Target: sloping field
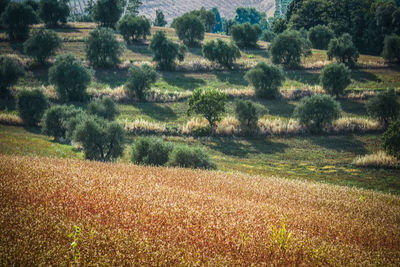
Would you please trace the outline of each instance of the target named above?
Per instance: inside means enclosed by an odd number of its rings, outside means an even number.
[[[224,265],[352,265],[367,266],[371,265],[400,266],[400,198],[361,190],[272,178],[268,179],[235,174],[177,169],[143,167],[121,164],[107,164],[87,161],[9,156],[0,156],[0,265],[65,265],[74,264],[91,265]]]

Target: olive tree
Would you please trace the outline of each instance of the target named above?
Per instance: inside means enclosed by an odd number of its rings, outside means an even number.
[[[44,64],[50,56],[54,56],[57,49],[61,47],[62,41],[60,37],[58,36],[56,32],[49,30],[39,29],[33,33],[31,37],[24,43],[24,52],[28,55],[34,58],[40,64]]]
[[[384,45],[382,55],[384,59],[388,62],[391,62],[400,63],[400,36],[396,35],[385,36]]]
[[[204,38],[205,28],[202,22],[196,15],[190,14],[185,14],[175,19],[174,20],[171,26],[175,29],[176,33],[180,40],[182,40],[185,45],[190,46],[195,46],[199,44]]]
[[[239,122],[241,127],[245,132],[249,134],[255,131],[256,130],[259,116],[259,112],[256,106],[252,101],[248,100],[236,100],[234,106],[235,115]]]
[[[386,127],[392,122],[396,120],[399,116],[400,110],[400,105],[397,98],[396,92],[392,89],[380,93],[368,101],[366,106],[368,112],[370,116],[379,120]]]
[[[98,116],[110,121],[113,121],[115,118],[120,113],[117,105],[113,99],[109,97],[102,98],[104,99],[94,101],[88,104],[87,111],[89,114]]]
[[[153,25],[159,27],[163,27],[167,24],[167,20],[166,22],[165,17],[162,11],[160,10],[156,10],[156,17]]]
[[[338,97],[339,95],[343,94],[346,88],[351,82],[350,71],[348,67],[343,64],[334,63],[326,66],[322,69],[320,76],[320,81],[323,88],[330,95]]]
[[[329,43],[332,38],[334,38],[334,32],[328,27],[324,25],[318,25],[316,26],[311,28],[308,33],[308,39],[311,41],[313,48],[318,49],[322,49],[326,50],[328,47]]]
[[[125,15],[118,23],[117,28],[126,41],[143,39],[146,40],[146,35],[150,35],[150,31],[151,27],[150,22],[147,18],[140,16]]]
[[[121,16],[123,11],[122,1],[120,0],[98,0],[95,5],[94,10],[94,15],[93,19],[97,22],[103,27],[115,28],[116,23],[117,23]]]
[[[388,154],[393,156],[400,160],[400,121],[396,121],[396,122],[391,123],[389,127],[385,132],[383,135],[383,147]]]
[[[261,29],[258,24],[252,25],[249,24],[251,23],[245,23],[243,24],[238,24],[231,27],[230,33],[233,40],[239,47],[257,47],[257,43],[259,36],[262,32]]]
[[[52,27],[56,26],[60,23],[66,23],[68,17],[70,13],[70,11],[66,1],[64,0],[40,0],[38,14],[39,12],[39,16],[44,23],[48,26]]]
[[[6,30],[10,40],[21,41],[26,40],[29,36],[29,26],[33,24],[38,22],[38,18],[32,7],[23,3],[15,2],[10,2],[7,7],[1,16],[1,20],[6,27]]]
[[[351,67],[354,67],[358,59],[359,55],[359,53],[357,49],[352,40],[352,36],[347,33],[346,33],[339,37],[340,38],[335,38],[333,39],[329,42],[327,54],[329,59],[335,58],[339,63],[343,63]]]
[[[20,77],[24,76],[25,72],[21,64],[15,60],[9,57],[4,56],[0,56],[0,98],[8,98],[10,95],[9,88],[17,82]]]
[[[129,68],[128,75],[128,80],[126,84],[126,87],[131,95],[136,97],[140,100],[143,100],[145,97],[145,92],[150,88],[151,84],[155,82],[157,78],[157,74],[154,69],[150,66],[146,64],[139,67],[134,65]]]
[[[16,104],[18,112],[21,118],[26,125],[32,126],[37,124],[41,119],[48,105],[48,99],[40,89],[36,89],[30,90],[24,89],[19,91],[16,98],[17,99]]]
[[[233,65],[237,58],[241,56],[239,48],[232,42],[228,43],[219,39],[215,40],[211,40],[204,44],[202,49],[202,53],[204,57],[211,61],[216,62],[221,65],[225,67],[230,69]]]

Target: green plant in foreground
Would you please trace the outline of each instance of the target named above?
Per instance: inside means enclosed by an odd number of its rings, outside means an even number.
[[[79,263],[80,259],[80,251],[78,245],[79,241],[80,243],[81,237],[80,239],[81,232],[80,228],[78,226],[74,225],[74,231],[67,236],[73,240],[70,245],[72,256],[73,254],[74,263]]]
[[[273,241],[277,244],[279,249],[287,250],[286,249],[291,239],[291,233],[286,228],[285,222],[281,222],[281,226],[280,228],[276,227],[273,225],[270,226],[271,230]]]

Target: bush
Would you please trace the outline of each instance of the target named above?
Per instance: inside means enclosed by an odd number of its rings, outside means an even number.
[[[23,2],[26,6],[27,5],[31,6],[34,11],[37,12],[39,9],[39,3],[34,0],[26,0]],[[0,13],[1,15],[1,11],[0,9]]]
[[[214,89],[207,89],[203,91],[202,89],[196,89],[190,97],[188,101],[189,108],[187,112],[189,116],[191,112],[201,115],[206,118],[210,125],[210,127],[214,127],[216,122],[220,120],[222,115],[225,111],[225,106],[227,99],[227,95],[224,93]]]
[[[368,101],[366,106],[368,112],[370,116],[377,119],[384,124],[386,128],[389,124],[389,123],[394,121],[398,118],[400,110],[400,105],[397,98],[396,92],[392,89],[380,93]]]
[[[90,114],[98,116],[110,121],[114,120],[117,115],[119,115],[119,111],[118,107],[111,97],[106,97],[101,100],[99,100],[89,103],[88,107],[87,108],[87,112]]]
[[[215,40],[211,40],[204,44],[202,49],[202,53],[204,57],[211,61],[216,62],[221,65],[227,68],[232,68],[234,62],[241,56],[240,51],[236,45],[232,41],[228,44],[220,39]]]
[[[351,67],[354,67],[358,59],[359,55],[359,53],[357,49],[352,40],[352,38],[349,34],[345,33],[341,37],[332,39],[329,43],[328,48],[327,54],[329,59],[336,58],[336,59],[339,63],[343,63]]]
[[[49,69],[49,79],[51,83],[55,84],[55,88],[60,100],[65,101],[81,101],[85,100],[86,96],[86,89],[91,79],[89,71],[84,67],[82,62],[78,60],[71,54],[57,56],[55,64]]]
[[[114,66],[120,62],[119,57],[123,51],[123,47],[119,43],[114,35],[113,31],[108,28],[96,28],[95,30],[91,31],[88,38],[86,39],[85,44],[86,57],[89,62],[93,65],[99,67],[103,67]]]
[[[137,40],[141,39],[141,38],[145,40],[147,35],[150,35],[150,31],[151,27],[149,20],[144,17],[140,16],[125,15],[118,23],[117,29],[128,43],[131,39],[133,40]]]
[[[41,29],[33,33],[33,34],[24,44],[24,52],[28,55],[36,59],[37,63],[44,64],[49,57],[55,55],[56,50],[61,46],[62,42],[61,38],[53,31]]]
[[[270,44],[269,49],[272,55],[272,60],[274,64],[283,64],[289,67],[297,67],[300,65],[302,56],[311,56],[312,52],[310,48],[311,46],[310,42],[304,38],[302,36],[299,31],[285,31],[277,36]]]
[[[279,96],[279,88],[282,84],[285,79],[283,72],[279,67],[273,65],[269,65],[264,62],[259,62],[256,66],[249,70],[245,75],[245,79],[249,81],[254,87],[256,96],[262,98],[275,98]]]
[[[53,27],[58,25],[58,23],[66,23],[70,12],[69,8],[67,4],[67,1],[61,0],[40,0],[39,7],[39,16],[44,23],[48,26],[49,26]]]
[[[123,151],[125,139],[125,134],[122,126],[115,122],[108,122],[97,117],[86,117],[88,118],[76,126],[73,136],[73,141],[81,143],[86,158],[91,160],[106,161],[112,161],[123,155]]]
[[[29,26],[33,24],[38,22],[38,18],[31,6],[16,2],[11,2],[7,7],[1,16],[1,20],[7,28],[7,33],[10,40],[22,41],[27,39],[29,36]]]
[[[167,23],[167,20],[166,22],[165,17],[162,11],[160,10],[156,10],[156,17],[154,22],[154,26],[160,27],[164,27]]]
[[[311,42],[312,43],[312,47],[316,49],[321,49],[326,50],[328,47],[329,43],[332,38],[334,38],[334,34],[332,30],[328,27],[324,25],[318,25],[316,26],[311,28],[308,33],[308,38]]]
[[[335,120],[339,118],[341,111],[340,104],[336,101],[330,96],[326,95],[315,95],[310,97],[306,97],[301,100],[299,105],[295,108],[293,116],[298,119],[300,123],[306,127],[310,131],[316,133],[321,132],[323,128],[331,124]]]
[[[68,128],[68,122],[72,119],[83,113],[82,109],[76,109],[74,106],[58,105],[57,106],[53,106],[46,110],[42,118],[41,124],[42,128],[42,133],[48,136],[52,136],[55,140],[59,140],[62,138],[66,139],[66,135]]]
[[[16,104],[18,112],[21,118],[26,125],[32,126],[37,124],[41,119],[48,105],[48,99],[40,89],[35,89],[33,90],[22,90],[18,92]]]
[[[142,138],[137,138],[132,146],[131,151],[131,161],[137,164],[141,164],[150,165],[160,166],[165,165],[168,161],[170,153],[172,149],[172,144],[168,143],[164,143],[162,140],[157,138],[141,137]]]
[[[128,75],[128,80],[126,84],[126,88],[127,88],[130,94],[136,96],[139,100],[143,100],[145,97],[145,92],[150,88],[151,84],[157,80],[157,74],[153,68],[146,64],[145,64],[140,67],[134,66],[134,65],[129,68]]]
[[[176,18],[171,25],[176,31],[176,33],[180,40],[182,40],[185,45],[190,46],[195,46],[199,44],[204,38],[205,27],[200,19],[196,16],[192,14],[185,14],[180,17]]]
[[[393,62],[400,63],[400,36],[396,35],[391,35],[385,37],[383,50],[382,55],[385,60],[389,62]]]
[[[98,22],[103,27],[115,28],[116,23],[117,23],[120,18],[123,11],[122,1],[120,0],[98,0],[95,5],[94,10],[94,21]]]
[[[241,127],[245,132],[249,134],[255,131],[256,130],[259,116],[257,108],[253,103],[252,101],[248,100],[236,100],[235,103],[234,109],[237,120],[240,122]]]
[[[250,25],[250,23],[245,23],[243,24],[235,25],[231,27],[230,33],[235,43],[240,47],[257,47],[257,43],[259,36],[262,32],[260,27],[256,24],[254,25]]]
[[[344,93],[347,86],[351,83],[350,70],[343,64],[333,63],[325,66],[321,72],[320,77],[320,81],[324,90],[329,94],[333,96],[338,96]]]
[[[400,159],[400,121],[395,121],[397,122],[393,122],[385,132],[383,136],[383,147],[388,154]]]
[[[0,56],[0,98],[7,98],[11,95],[8,89],[17,82],[20,77],[24,76],[25,72],[21,65],[15,60],[8,57],[2,56]]]
[[[175,64],[175,60],[183,61],[185,56],[186,48],[185,46],[174,43],[171,39],[167,39],[164,31],[157,31],[153,36],[150,43],[149,48],[153,54],[153,61],[156,61],[160,69],[168,70],[173,68]]]
[[[269,30],[265,30],[262,34],[261,38],[260,39],[267,42],[271,42],[275,39],[276,35],[273,31]]]
[[[187,146],[175,146],[172,151],[170,155],[169,166],[176,166],[188,168],[214,169],[216,169],[215,164],[211,161],[209,156],[206,152],[201,149],[197,147],[192,148]]]

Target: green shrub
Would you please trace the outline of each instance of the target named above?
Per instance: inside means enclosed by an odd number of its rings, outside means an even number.
[[[44,64],[49,57],[55,55],[56,50],[61,47],[62,41],[60,37],[54,31],[42,29],[38,29],[40,30],[35,31],[31,37],[24,43],[24,52],[31,57],[35,58],[38,63]]]
[[[135,140],[132,146],[131,151],[131,159],[132,163],[150,165],[161,166],[165,165],[168,161],[170,153],[172,149],[172,144],[163,142],[161,139],[157,138],[144,137],[140,137]]]
[[[330,96],[326,95],[313,95],[315,96],[307,97],[303,98],[295,109],[293,114],[295,118],[310,131],[314,133],[318,133],[322,131],[324,127],[329,125],[335,120],[339,118],[341,114],[340,104],[336,101]]]
[[[329,59],[336,58],[336,59],[339,63],[343,63],[351,67],[354,67],[358,59],[359,55],[359,53],[357,49],[352,40],[352,38],[348,33],[344,33],[341,37],[332,39],[329,43],[328,48],[327,54]]]
[[[145,64],[140,67],[134,66],[134,65],[129,68],[128,75],[128,79],[126,85],[126,87],[131,95],[136,97],[140,100],[145,99],[145,94],[148,89],[150,89],[151,84],[157,80],[157,73],[153,68],[146,64]]]
[[[162,11],[160,10],[156,10],[156,17],[154,22],[154,26],[161,27],[165,27],[163,26],[167,25],[167,20],[166,22],[165,17]]]
[[[54,84],[58,95],[61,101],[81,101],[85,100],[86,96],[86,90],[87,86],[90,82],[91,78],[89,71],[85,68],[82,62],[78,60],[71,54],[57,56],[55,64],[49,69],[49,78],[50,82]]]
[[[332,30],[328,27],[324,25],[318,25],[316,26],[311,28],[308,33],[308,38],[311,42],[312,43],[312,47],[316,49],[322,49],[326,50],[328,47],[329,43],[332,38],[334,38],[334,34]]]
[[[117,115],[119,115],[119,111],[118,107],[112,98],[108,97],[106,97],[101,100],[99,100],[89,103],[88,107],[87,108],[87,112],[90,114],[98,116],[110,121],[114,120]]]
[[[203,6],[200,10],[194,10],[189,12],[189,14],[197,16],[203,24],[206,32],[211,32],[216,22],[216,17],[214,13],[210,10],[206,10]]]
[[[350,70],[343,64],[333,63],[325,66],[321,72],[320,77],[320,81],[324,90],[329,94],[333,96],[337,96],[342,95],[347,87],[351,83],[351,79]]]
[[[385,128],[390,124],[388,123],[395,121],[399,117],[400,109],[400,105],[397,99],[396,92],[392,89],[380,93],[368,101],[366,106],[368,112],[370,116],[377,119],[384,124]]]
[[[180,145],[174,147],[170,155],[169,166],[175,166],[187,168],[215,169],[216,169],[216,165],[211,161],[209,155],[203,150],[197,147],[191,147]]]
[[[187,112],[189,116],[191,112],[201,115],[206,118],[209,123],[210,127],[214,127],[216,122],[220,120],[222,115],[225,111],[225,105],[227,101],[227,95],[220,91],[213,89],[208,89],[204,90],[200,89],[196,89],[190,97],[188,101],[189,108]]]
[[[204,44],[202,49],[202,53],[204,57],[211,61],[216,62],[221,65],[225,67],[230,69],[233,65],[237,58],[241,57],[240,51],[236,45],[232,42],[228,43],[225,42],[220,39],[215,40],[211,40]]]
[[[257,43],[259,36],[262,32],[261,29],[258,24],[252,25],[249,24],[251,23],[245,23],[243,24],[235,25],[230,29],[230,33],[233,40],[239,47],[257,47]]]
[[[146,36],[151,34],[150,33],[151,26],[148,19],[142,16],[138,16],[126,15],[118,22],[117,28],[118,30],[127,42],[128,42],[132,39],[133,40],[137,40],[142,39],[146,40]]]
[[[262,98],[277,98],[279,95],[279,88],[282,84],[285,79],[283,72],[279,66],[269,65],[264,62],[259,62],[256,66],[249,70],[245,75],[245,79],[254,87],[256,96]]]
[[[393,122],[385,132],[383,136],[383,147],[387,153],[397,158],[398,159],[400,159],[400,121],[395,121],[397,122]]]
[[[33,24],[38,22],[38,18],[31,6],[22,3],[16,2],[10,2],[5,10],[1,16],[1,20],[6,27],[8,36],[10,40],[22,41],[27,39],[29,36],[29,26]]]
[[[8,98],[10,95],[9,88],[17,82],[20,77],[24,76],[25,72],[21,65],[15,60],[11,58],[4,56],[0,56],[0,98]]]
[[[93,15],[94,21],[98,22],[103,27],[115,28],[116,23],[117,23],[121,16],[123,11],[123,7],[122,5],[123,1],[119,0],[98,0],[95,5],[94,9],[94,13]]]
[[[182,40],[185,45],[190,46],[195,46],[199,44],[204,38],[205,27],[200,19],[195,15],[187,13],[173,20],[171,26],[175,29],[176,33],[180,40]]]
[[[39,7],[39,16],[44,23],[48,26],[54,27],[55,26],[59,24],[57,23],[63,23],[63,24],[67,22],[67,19],[70,13],[70,11],[66,1],[62,0],[40,0]]]
[[[49,103],[47,98],[44,94],[41,89],[35,89],[33,90],[22,90],[18,92],[16,100],[16,104],[18,112],[24,123],[24,124],[32,126],[37,124],[41,119]]]
[[[39,3],[34,0],[26,0],[22,2],[26,5],[27,5],[31,6],[34,11],[37,12],[39,9]],[[0,9],[0,15],[1,13],[1,7]],[[9,0],[5,0],[7,1]]]
[[[393,62],[400,63],[400,36],[396,35],[391,35],[385,37],[383,50],[382,55],[385,60],[389,62]]]
[[[103,67],[114,66],[120,62],[119,56],[123,54],[123,47],[117,40],[113,32],[110,28],[97,28],[90,32],[89,37],[85,41],[85,47],[86,57],[89,62],[93,65],[99,67]]]
[[[63,138],[65,139],[68,126],[67,124],[70,119],[75,117],[84,112],[80,109],[78,109],[73,106],[61,105],[53,106],[46,110],[42,118],[41,125],[43,134],[54,137],[55,140],[59,140]]]
[[[262,34],[261,38],[260,39],[267,42],[271,42],[275,39],[276,35],[277,34],[270,30],[265,30]]]
[[[235,103],[234,107],[235,115],[239,122],[242,129],[243,130],[248,134],[250,134],[254,132],[257,128],[258,119],[259,117],[259,113],[256,106],[252,101],[248,100],[236,100]]]

